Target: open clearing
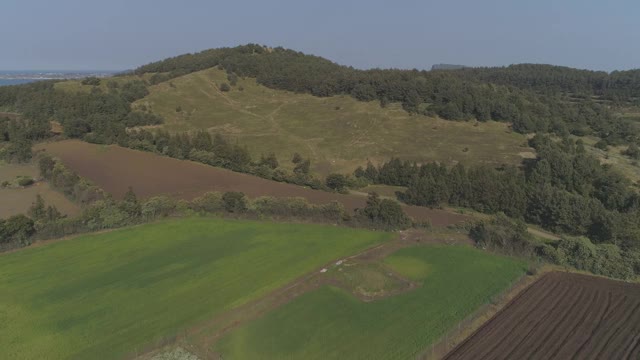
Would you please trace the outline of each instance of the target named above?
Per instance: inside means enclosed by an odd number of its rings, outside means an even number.
[[[453,245],[425,245],[405,247],[384,258],[383,262],[350,267],[348,263],[317,276],[331,276],[331,272],[349,272],[341,276],[346,283],[334,285],[325,285],[303,294],[284,305],[227,333],[212,347],[212,351],[227,359],[285,358],[310,359],[344,358],[349,359],[399,359],[417,357],[456,324],[505,289],[525,272],[526,266],[523,261],[491,254],[467,246]],[[390,296],[375,299],[363,300],[358,291],[391,291]],[[395,275],[384,280],[383,276],[390,271],[417,285],[398,292],[401,282],[394,281]]]
[[[522,159],[521,153],[531,153],[530,149],[524,146],[526,137],[509,131],[507,124],[494,122],[478,123],[449,121],[408,113],[398,104],[390,104],[383,109],[378,102],[360,102],[348,96],[318,97],[271,89],[257,84],[255,79],[242,79],[226,93],[219,90],[220,84],[228,82],[226,72],[214,68],[190,74],[150,87],[150,95],[134,103],[134,108],[145,108],[164,117],[166,122],[162,127],[171,131],[183,131],[204,129],[236,139],[256,156],[273,151],[284,165],[295,152],[311,158],[315,171],[325,174],[332,171],[345,173],[353,171],[357,166],[366,164],[367,158],[376,164],[392,157],[418,161],[462,162],[467,164],[481,162],[518,164]]]
[[[463,359],[636,359],[640,358],[640,285],[626,283],[590,276],[556,272],[544,276],[520,294],[505,308],[447,356],[446,360]]]
[[[113,145],[104,146],[74,140],[42,144],[35,147],[60,158],[69,167],[83,177],[87,178],[117,198],[122,198],[130,185],[138,196],[144,198],[162,194],[189,200],[199,196],[208,191],[241,191],[250,197],[266,196],[285,197],[302,197],[315,204],[324,204],[334,201],[341,202],[347,209],[364,208],[367,197],[355,195],[347,195],[314,190],[291,184],[281,183],[194,162],[166,157],[147,152],[133,150]],[[433,225],[444,226],[467,220],[467,216],[444,211],[415,206],[404,206],[405,211],[416,220],[430,220]]]
[[[182,329],[253,300],[333,260],[389,240],[393,234],[328,226],[221,220],[208,218],[191,218],[144,225],[101,234],[83,236],[73,239],[22,250],[0,256],[0,359],[119,358],[154,340],[173,335]]]
[[[47,205],[54,205],[61,213],[72,216],[77,214],[80,210],[78,206],[64,196],[63,194],[52,189],[46,181],[39,181],[32,185],[27,187],[14,186],[7,188],[0,188],[0,218],[6,218],[14,215],[26,213],[38,194],[40,194]],[[18,176],[27,176],[33,178],[39,178],[37,166],[30,164],[10,164],[0,163],[0,183],[6,181],[14,183]]]

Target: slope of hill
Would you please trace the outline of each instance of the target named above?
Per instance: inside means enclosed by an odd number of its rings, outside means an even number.
[[[465,163],[488,162],[497,164],[521,162],[523,156],[531,156],[531,149],[523,147],[527,139],[522,135],[511,132],[506,123],[488,122],[454,122],[405,112],[397,103],[382,108],[378,102],[360,102],[349,96],[318,97],[279,90],[273,90],[258,84],[253,78],[238,79],[237,84],[228,91],[220,91],[221,85],[228,82],[225,71],[213,68],[182,76],[150,87],[150,94],[134,103],[134,109],[150,111],[165,118],[164,130],[177,131],[205,129],[237,139],[255,155],[274,152],[283,164],[288,162],[294,151],[311,158],[317,172],[326,173],[333,171],[349,172],[370,160],[375,163],[394,157],[418,161],[441,161],[447,163],[461,162]]]

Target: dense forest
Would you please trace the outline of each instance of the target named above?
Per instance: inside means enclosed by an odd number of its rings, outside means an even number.
[[[621,100],[635,100],[640,92],[640,79],[637,71],[621,72],[609,74],[540,65],[521,65],[505,68],[468,69],[433,71],[382,69],[361,70],[339,65],[325,59],[281,48],[270,49],[256,44],[237,47],[206,50],[196,54],[188,54],[145,65],[134,71],[138,74],[154,73],[151,82],[160,82],[192,72],[218,66],[237,76],[256,78],[258,82],[268,87],[321,96],[348,94],[361,101],[377,100],[383,105],[392,102],[401,102],[408,112],[436,115],[446,119],[455,120],[476,119],[480,121],[494,120],[513,123],[513,130],[523,133],[540,132],[553,132],[558,134],[597,135],[611,145],[638,141],[638,134],[629,122],[613,115],[609,107],[591,99],[588,95],[600,95]],[[579,101],[575,99],[575,94],[584,95]]]
[[[623,71],[615,71],[611,73],[577,69],[567,67],[538,64],[518,64],[505,67],[471,68],[457,69],[450,74],[464,78],[502,85],[507,85],[551,95],[556,94],[564,94],[581,98],[598,97],[618,103],[631,102],[640,104],[640,69]]]
[[[134,126],[160,124],[162,119],[152,114],[131,111],[130,103],[147,95],[148,91],[145,84],[137,79],[120,86],[113,81],[106,92],[97,87],[93,88],[91,92],[67,92],[55,89],[55,81],[43,81],[17,86],[0,87],[0,109],[18,112],[21,117],[13,119],[0,118],[0,140],[10,144],[3,152],[2,157],[17,161],[27,161],[31,155],[30,149],[32,143],[51,136],[51,122],[56,121],[62,125],[66,138],[82,138],[88,141],[107,144],[118,143],[118,139],[127,139],[126,128]]]
[[[640,248],[640,195],[632,187],[630,181],[609,166],[601,165],[597,159],[586,153],[582,142],[569,140],[555,142],[546,136],[538,135],[530,140],[530,145],[537,150],[537,158],[525,162],[523,168],[508,166],[498,168],[482,165],[466,167],[461,164],[450,167],[435,163],[418,164],[394,159],[377,167],[370,164],[365,168],[356,169],[355,175],[375,183],[406,186],[408,190],[399,194],[399,198],[406,203],[424,206],[436,207],[447,205],[472,208],[485,213],[495,213],[502,212],[514,218],[520,218],[555,232],[573,235],[585,235],[597,242],[611,242],[626,248]]]
[[[355,176],[370,182],[408,187],[406,191],[397,193],[399,199],[409,204],[432,207],[449,206],[471,208],[484,213],[495,214],[505,213],[511,220],[502,220],[500,225],[483,223],[475,231],[476,238],[481,242],[491,241],[499,243],[501,248],[508,247],[515,252],[528,254],[536,250],[521,231],[505,240],[505,232],[513,232],[521,226],[517,222],[536,224],[555,233],[584,238],[567,238],[556,245],[584,248],[595,253],[599,249],[615,253],[617,257],[631,256],[635,259],[640,252],[640,195],[626,178],[608,165],[601,165],[597,159],[587,153],[582,142],[568,139],[558,142],[545,135],[537,135],[530,140],[530,145],[536,149],[537,157],[524,162],[522,167],[506,166],[496,168],[484,165],[466,167],[461,164],[450,167],[436,163],[419,164],[393,159],[377,167],[369,163],[366,168],[360,167],[355,172]],[[536,249],[544,259],[558,262],[557,248],[545,245]],[[609,267],[610,262],[606,262],[609,273],[599,272],[585,265],[579,268],[612,276],[613,272]],[[594,255],[592,264],[602,264],[603,260]],[[570,253],[567,248],[562,253]]]

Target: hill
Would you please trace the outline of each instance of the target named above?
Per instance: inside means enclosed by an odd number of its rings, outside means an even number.
[[[533,153],[525,146],[527,138],[511,131],[505,123],[490,122],[452,122],[429,116],[408,113],[398,104],[389,104],[383,108],[377,101],[362,102],[345,95],[321,97],[267,88],[252,78],[238,78],[229,91],[220,91],[221,85],[229,83],[227,72],[215,68],[211,68],[175,78],[149,87],[149,95],[135,102],[132,107],[140,111],[149,111],[163,117],[165,121],[161,128],[175,132],[204,129],[235,139],[247,146],[254,157],[274,152],[282,163],[287,163],[295,151],[311,159],[316,172],[323,174],[331,172],[351,172],[358,166],[366,164],[367,160],[378,163],[393,157],[421,162],[430,161],[473,163],[516,164]]]

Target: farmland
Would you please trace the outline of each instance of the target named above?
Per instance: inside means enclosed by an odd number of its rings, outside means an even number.
[[[640,355],[640,286],[590,276],[561,273],[551,273],[546,275],[520,294],[505,308],[447,356],[446,360],[465,359],[531,358],[548,359],[597,359],[638,359]]]
[[[517,164],[532,151],[524,146],[526,139],[523,135],[512,133],[506,124],[494,122],[479,123],[469,122],[454,122],[408,113],[398,104],[390,104],[383,109],[378,102],[360,102],[348,96],[317,97],[272,89],[259,85],[251,78],[241,79],[227,92],[220,91],[219,86],[227,81],[226,72],[213,68],[180,77],[151,87],[148,96],[133,104],[139,110],[145,109],[162,116],[167,121],[162,127],[171,131],[184,131],[204,129],[238,140],[257,157],[274,151],[283,164],[295,151],[311,159],[315,171],[321,174],[331,172],[350,172],[360,165],[366,164],[367,158],[376,164],[392,157],[418,161],[462,162],[468,164],[480,162]]]
[[[218,220],[206,218],[192,218],[145,225],[102,234],[88,235],[0,256],[0,340],[0,359],[25,358],[55,359],[70,358],[118,358],[153,340],[170,335],[200,320],[206,319],[255,299],[332,260],[359,251],[390,239],[391,234],[315,225],[280,224],[261,222]]]
[[[60,158],[69,167],[81,176],[90,180],[117,198],[122,198],[130,185],[138,196],[144,198],[161,194],[166,194],[178,198],[190,200],[208,191],[241,191],[250,197],[264,196],[287,197],[302,197],[315,204],[323,204],[338,200],[347,209],[361,208],[365,206],[365,196],[348,195],[318,191],[294,185],[272,181],[245,174],[238,173],[189,161],[174,159],[147,152],[138,151],[115,146],[101,146],[78,141],[63,141],[39,145],[37,148]],[[405,206],[407,214],[419,220],[429,219],[434,225],[446,225],[466,220],[465,216],[440,210],[434,210],[423,207]]]
[[[230,332],[214,345],[213,350],[225,358],[242,359],[265,358],[293,358],[316,359],[336,358],[387,359],[410,358],[420,354],[458,322],[506,288],[520,275],[524,273],[525,264],[518,260],[489,254],[466,246],[444,245],[428,245],[402,248],[384,259],[383,264],[389,269],[382,274],[392,271],[419,285],[410,290],[374,300],[365,302],[342,286],[324,286],[302,295],[291,302],[269,313]],[[369,287],[374,284],[383,289],[393,288],[391,281],[380,281],[368,274],[376,270],[370,265],[354,273],[358,279],[369,279]],[[353,266],[345,266],[343,271],[351,273]]]
[[[38,194],[40,194],[47,205],[54,205],[62,213],[68,215],[76,215],[80,208],[60,193],[52,189],[47,182],[41,181],[26,187],[22,187],[15,185],[16,178],[23,176],[34,178],[38,178],[39,176],[37,167],[31,164],[8,164],[0,162],[0,183],[7,181],[13,184],[9,187],[5,188],[0,188],[0,218],[4,218],[15,215],[26,213]]]

